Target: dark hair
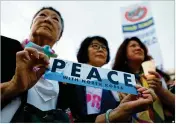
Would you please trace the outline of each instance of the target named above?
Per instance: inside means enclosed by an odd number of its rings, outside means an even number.
[[[146,47],[141,41],[139,38],[136,37],[133,37],[125,39],[121,45],[120,46],[116,54],[114,63],[112,68],[113,70],[124,71],[128,71],[126,72],[130,71],[127,69],[127,64],[124,63],[127,61],[127,46],[129,43],[129,42],[133,40],[139,43],[140,47],[144,50],[144,61],[151,60],[152,58],[152,57],[148,55],[148,51]]]
[[[103,37],[99,36],[91,36],[93,37],[88,37],[83,40],[81,44],[77,54],[77,58],[78,62],[83,63],[87,63],[89,61],[88,54],[88,48],[90,44],[91,44],[93,40],[96,40],[105,45],[107,49],[107,58],[106,63],[108,63],[110,59],[110,53],[107,40]]]
[[[58,11],[52,7],[44,7],[42,8],[38,11],[37,12],[34,16],[32,20],[33,22],[33,20],[37,15],[38,14],[43,10],[47,9],[50,10],[51,10],[57,13],[58,16],[60,17],[61,21],[62,28],[60,36],[61,37],[63,33],[64,27],[64,21],[62,17],[62,16],[59,11]],[[32,27],[32,22],[31,25]]]

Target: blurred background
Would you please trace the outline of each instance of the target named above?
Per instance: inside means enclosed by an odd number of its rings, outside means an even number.
[[[77,62],[76,58],[76,54],[80,44],[87,36],[99,35],[104,37],[108,40],[110,48],[111,56],[111,61],[103,68],[111,68],[116,52],[119,46],[123,41],[122,24],[121,13],[120,9],[131,5],[144,2],[139,0],[137,1],[1,1],[1,35],[15,39],[21,42],[23,39],[28,38],[31,22],[34,15],[41,7],[46,6],[51,6],[55,8],[60,11],[63,17],[65,25],[64,32],[62,37],[58,43],[54,46],[54,50],[58,53],[59,58],[72,61]],[[174,31],[174,1],[149,1],[153,18],[154,18],[156,34],[159,44],[160,50],[163,61],[163,69],[174,78],[175,77],[174,54],[174,50],[175,46],[174,37],[175,32]]]

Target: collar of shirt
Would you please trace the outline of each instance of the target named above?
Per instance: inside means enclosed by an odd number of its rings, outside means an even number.
[[[52,81],[41,78],[38,82],[34,87],[35,87],[35,89],[39,95],[45,102],[52,99],[56,97],[59,92],[59,91],[56,90],[56,87],[55,89],[53,83],[59,83],[56,81]]]

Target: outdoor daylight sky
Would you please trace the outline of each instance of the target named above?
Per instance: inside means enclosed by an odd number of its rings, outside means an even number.
[[[99,35],[104,37],[108,40],[111,54],[111,61],[103,68],[111,68],[116,52],[123,39],[121,16],[120,11],[121,7],[126,7],[135,4],[144,2],[141,0],[136,1],[1,1],[1,35],[2,35],[21,41],[29,37],[30,27],[33,16],[38,10],[44,6],[51,6],[55,8],[60,11],[63,17],[65,25],[64,32],[62,37],[58,43],[54,47],[54,49],[59,56],[59,58],[72,61],[77,62],[76,55],[78,49],[81,42],[88,36]],[[174,48],[175,44],[174,37],[174,1],[165,1],[149,1],[151,9],[155,24],[156,34],[159,43],[164,66],[164,70],[174,69]]]

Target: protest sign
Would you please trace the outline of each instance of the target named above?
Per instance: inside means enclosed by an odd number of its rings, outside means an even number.
[[[98,88],[109,90],[112,90],[126,93],[133,94],[137,95],[137,91],[135,87],[133,86],[136,84],[135,77],[134,75],[129,73],[123,72],[107,69],[96,67],[86,64],[77,63],[69,61],[58,59],[54,59],[51,64],[51,66],[49,70],[45,73],[44,78],[51,80],[55,80],[57,81],[69,83],[78,85],[95,87]]]
[[[145,2],[137,4],[136,4],[126,7],[122,7],[121,10],[122,28],[124,39],[129,38],[135,36],[139,38],[147,47],[149,51],[149,53],[153,58],[156,64],[157,68],[162,70],[163,68],[163,62],[159,44],[156,34],[154,19],[152,15],[151,8],[149,4],[149,2]]]

